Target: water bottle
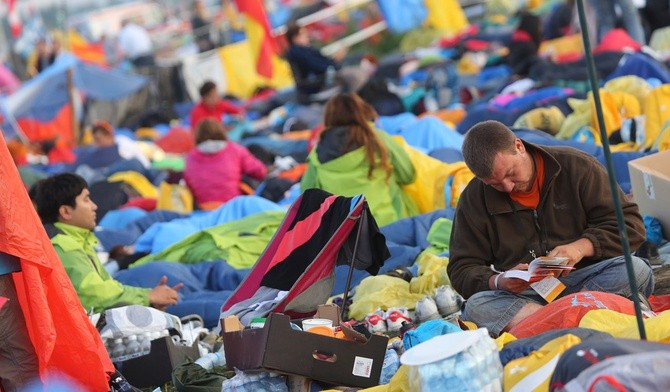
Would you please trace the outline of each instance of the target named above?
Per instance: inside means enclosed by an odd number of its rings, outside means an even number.
[[[383,361],[381,374],[379,382],[380,385],[384,385],[389,383],[391,379],[396,373],[400,365],[399,357],[396,351],[392,348],[388,348],[385,354],[384,361]]]
[[[151,349],[151,333],[149,332],[145,332],[141,335],[140,346],[142,355],[145,355],[150,353]]]
[[[141,351],[140,343],[139,343],[137,335],[131,335],[128,337],[128,341],[126,345],[125,351],[125,355],[135,355],[140,353]]]
[[[207,370],[213,370],[214,367],[222,367],[226,365],[225,357],[222,352],[217,352],[211,353],[202,356],[194,362]]]
[[[123,356],[125,352],[125,349],[122,338],[118,338],[113,340],[110,347],[109,354],[110,352],[110,357],[113,359]]]

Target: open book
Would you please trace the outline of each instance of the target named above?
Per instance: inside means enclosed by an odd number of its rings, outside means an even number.
[[[507,278],[516,278],[531,282],[535,282],[543,279],[548,276],[557,276],[564,271],[575,269],[567,264],[569,258],[563,257],[553,257],[543,256],[535,259],[529,264],[528,270],[512,270],[506,271],[504,277]]]

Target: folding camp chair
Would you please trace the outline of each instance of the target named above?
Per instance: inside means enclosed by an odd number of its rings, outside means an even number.
[[[225,303],[222,308],[223,316],[234,314],[232,307],[241,308],[247,303],[251,306],[254,296],[263,289],[287,292],[268,312],[278,312],[287,314],[294,318],[308,317],[315,313],[318,305],[325,303],[331,294],[334,282],[334,268],[336,264],[349,264],[350,268],[344,292],[345,304],[349,293],[352,268],[363,269],[374,275],[390,255],[383,235],[379,230],[362,195],[352,197],[336,196],[319,189],[308,189],[294,202],[274,236],[247,277]]]

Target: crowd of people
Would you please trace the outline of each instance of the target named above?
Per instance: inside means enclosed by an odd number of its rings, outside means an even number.
[[[207,79],[199,88],[200,99],[182,121],[191,148],[181,154],[183,169],[159,173],[143,150],[103,119],[89,124],[90,146],[79,150],[67,172],[42,176],[26,184],[27,192],[62,267],[73,285],[83,311],[94,314],[125,305],[141,305],[169,312],[180,300],[183,283],[163,276],[149,288],[120,283],[115,274],[148,253],[136,252],[133,245],[104,246],[96,234],[98,206],[92,197],[90,180],[128,168],[132,168],[158,183],[162,180],[186,188],[193,197],[195,210],[200,214],[215,210],[279,178],[278,172],[301,192],[314,188],[345,196],[363,195],[379,227],[420,215],[419,203],[406,187],[416,182],[423,167],[417,166],[414,155],[426,155],[392,136],[381,122],[390,96],[402,107],[402,96],[391,91],[394,85],[377,77],[378,59],[366,55],[357,66],[344,66],[345,50],[328,57],[311,45],[307,28],[291,22],[286,33],[288,45],[285,55],[295,77],[298,102],[324,104],[318,120],[319,126],[309,131],[314,146],[304,153],[304,165],[292,164],[282,171],[278,152],[250,146],[230,135],[235,121],[244,122],[251,107],[223,98],[215,82]],[[448,261],[445,272],[452,287],[464,300],[459,319],[483,327],[494,338],[512,330],[551,303],[529,281],[514,276],[513,271],[526,271],[533,260],[545,256],[564,260],[565,269],[550,282],[563,288],[557,299],[585,291],[610,293],[644,302],[654,291],[654,276],[649,259],[642,254],[624,255],[613,198],[622,199],[622,212],[631,252],[638,251],[647,240],[645,223],[637,205],[620,188],[611,196],[607,169],[592,155],[574,147],[541,145],[521,139],[510,124],[486,119],[467,127],[458,150],[473,179],[460,191],[447,241]],[[0,298],[10,299],[4,306],[0,302],[0,385],[3,391],[15,392],[39,377],[39,362],[33,347],[12,275],[21,271],[21,259],[0,250]],[[564,35],[574,29],[575,1],[565,1],[544,18],[529,12],[520,12],[502,63],[510,68],[506,85],[546,72],[539,50],[545,38]],[[589,0],[586,7],[596,22],[593,33],[597,43],[620,21],[632,39],[644,45],[649,39],[634,2]],[[118,57],[129,60],[136,68],[156,66],[151,40],[144,28],[127,19],[118,36]],[[57,41],[40,40],[28,71],[32,77],[53,63],[60,49]],[[214,44],[205,32],[208,22],[203,2],[197,0],[192,22],[199,51],[208,51]],[[632,259],[636,291],[630,288],[625,257]],[[98,160],[100,167],[92,167],[87,163]],[[277,141],[277,134],[267,139]]]

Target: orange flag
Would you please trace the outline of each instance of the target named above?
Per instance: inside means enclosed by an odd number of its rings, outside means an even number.
[[[256,61],[256,70],[258,74],[270,78],[273,76],[272,56],[278,52],[276,44],[272,36],[270,25],[268,21],[262,0],[236,0],[236,4],[239,11],[245,15],[246,19],[246,34],[255,57]]]
[[[4,136],[0,132],[0,178],[4,179],[0,192],[0,251],[18,257],[21,265],[21,271],[13,274],[19,301],[25,317],[28,331],[39,361],[40,375],[48,391],[50,382],[65,375],[91,391],[109,391],[107,373],[113,373],[114,369],[99,334],[87,317],[75,290],[46,233],[30,200],[7,148]]]

